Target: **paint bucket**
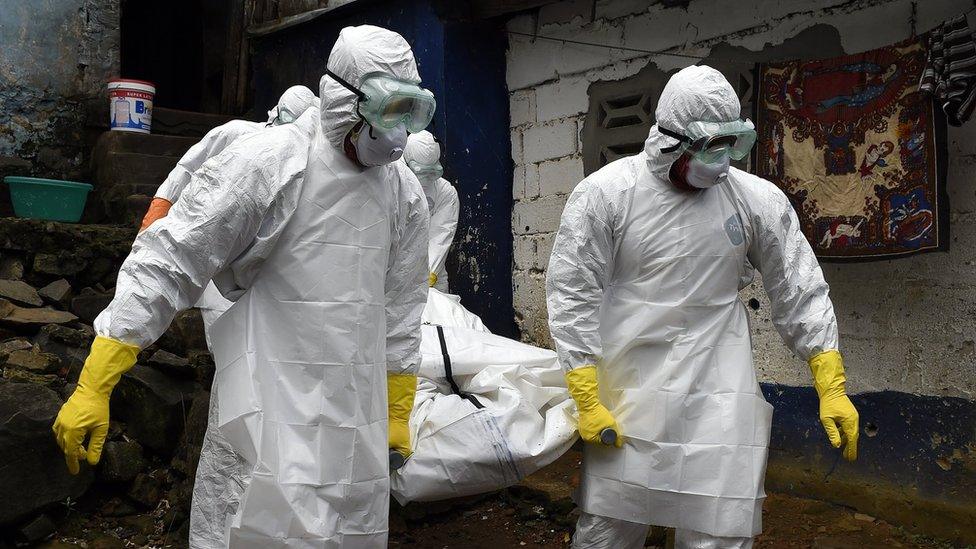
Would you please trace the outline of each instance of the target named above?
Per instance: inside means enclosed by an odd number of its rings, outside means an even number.
[[[151,132],[152,109],[155,91],[155,86],[150,82],[127,79],[114,79],[109,81],[108,86],[111,130],[147,133]]]

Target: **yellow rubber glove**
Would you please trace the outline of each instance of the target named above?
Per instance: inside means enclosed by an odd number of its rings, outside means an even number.
[[[389,448],[401,453],[405,459],[412,453],[410,445],[409,418],[413,407],[417,383],[416,375],[404,374],[396,374],[388,373],[388,406],[389,428]]]
[[[64,453],[69,473],[76,474],[80,471],[79,460],[86,459],[90,465],[96,465],[99,461],[109,426],[109,402],[111,393],[123,373],[131,368],[136,362],[140,348],[98,335],[94,341],[80,376],[77,388],[58,413],[53,426],[53,430],[58,444]],[[87,447],[83,446],[85,439],[90,436]]]
[[[434,287],[436,284],[438,280],[438,276],[434,272],[430,272],[428,279],[429,287]]]
[[[844,458],[853,462],[857,456],[857,447],[859,432],[859,415],[845,391],[845,377],[842,356],[837,350],[830,350],[816,355],[809,360],[809,365],[814,378],[815,387],[820,399],[819,413],[821,422],[833,447],[840,448],[842,443],[846,443],[843,452]]]
[[[573,370],[565,374],[570,394],[576,402],[579,416],[579,430],[581,438],[587,442],[602,444],[601,433],[607,428],[613,429],[617,434],[614,444],[617,448],[622,447],[623,441],[618,424],[612,415],[599,400],[596,365],[587,365]]]

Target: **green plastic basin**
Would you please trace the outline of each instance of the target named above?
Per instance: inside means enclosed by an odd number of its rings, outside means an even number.
[[[81,218],[88,195],[93,188],[91,184],[67,181],[15,176],[6,176],[3,181],[9,186],[14,212],[19,217],[77,223]]]

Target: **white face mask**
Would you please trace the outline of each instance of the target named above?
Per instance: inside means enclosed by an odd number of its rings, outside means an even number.
[[[363,166],[372,167],[388,164],[400,159],[407,141],[408,134],[404,124],[400,124],[387,131],[381,131],[368,125],[364,124],[359,133],[353,136],[353,142],[358,160]]]
[[[727,154],[722,161],[709,164],[704,163],[694,158],[689,161],[687,172],[685,178],[688,184],[699,189],[706,189],[727,181],[730,164],[730,159]]]

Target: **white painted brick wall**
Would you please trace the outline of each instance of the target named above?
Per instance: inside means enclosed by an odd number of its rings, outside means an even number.
[[[534,236],[515,236],[513,248],[513,260],[515,270],[529,270],[535,267],[536,241]]]
[[[575,153],[577,149],[578,126],[575,119],[539,125],[528,126],[522,135],[522,143],[523,151],[522,160],[526,163],[540,162],[546,160],[560,158]]]
[[[927,254],[897,261],[822,265],[831,288],[849,372],[849,387],[856,391],[889,389],[917,393],[976,397],[976,324],[972,320],[976,315],[976,122],[949,132],[949,188],[953,244],[949,254]],[[513,160],[516,165],[513,218],[515,257],[513,287],[517,321],[525,340],[550,346],[545,305],[544,277],[553,238],[566,197],[582,177],[581,130],[588,106],[588,88],[592,82],[627,78],[652,62],[665,71],[693,64],[693,59],[659,56],[650,58],[639,52],[605,49],[511,36],[506,75],[511,95],[513,137],[521,139],[517,147],[513,142]],[[741,4],[730,10],[724,0],[695,0],[685,11],[642,0],[571,1],[548,5],[535,14],[517,16],[508,21],[509,30],[645,49],[672,49],[702,55],[721,42],[755,51],[781,43],[817,23],[836,27],[844,51],[857,52],[897,42],[908,36],[912,0],[766,0]],[[768,300],[758,281],[742,292],[744,298],[757,297],[761,308],[752,312],[756,366],[761,380],[796,385],[809,385],[809,371],[782,343],[771,322]],[[965,8],[957,0],[918,1],[918,30],[925,31]]]
[[[525,166],[515,166],[513,170],[513,200],[519,201],[526,198],[525,175]]]
[[[512,129],[510,137],[512,155],[513,159],[520,159],[524,157],[523,150],[523,132],[519,129]]]
[[[540,195],[544,196],[569,194],[584,177],[582,157],[577,155],[551,161],[543,162],[539,166]]]
[[[513,232],[518,235],[552,233],[558,229],[561,213],[566,201],[566,196],[543,196],[535,200],[519,201],[513,206]]]
[[[545,281],[544,274],[536,271],[523,270],[513,272],[513,296],[516,302],[522,304],[516,311],[516,320],[522,333],[523,338],[536,344],[552,348],[552,343],[548,328],[548,318],[545,306]]]
[[[540,197],[540,178],[538,164],[531,163],[525,166],[525,198],[530,199]]]
[[[512,128],[536,122],[536,90],[523,90],[512,93],[510,100],[510,124]]]
[[[515,238],[514,249],[514,261],[516,270],[524,270],[545,271],[548,265],[549,257],[551,253],[553,245],[554,237],[554,233],[544,233],[546,234],[518,236]]]
[[[588,89],[590,82],[586,77],[566,77],[554,83],[539,86],[534,90],[538,101],[537,116],[540,122],[553,120],[583,114],[589,109]]]

